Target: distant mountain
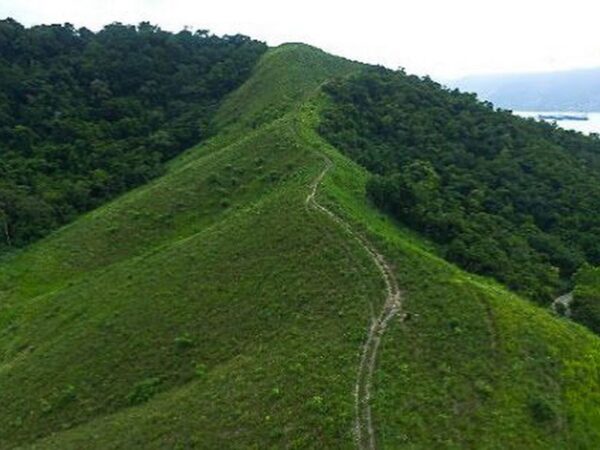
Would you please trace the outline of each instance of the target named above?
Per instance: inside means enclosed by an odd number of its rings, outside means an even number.
[[[596,111],[600,110],[600,68],[542,73],[477,76],[466,77],[455,81],[449,84],[462,90],[476,93],[483,99],[490,101],[499,107],[517,110],[563,110]]]

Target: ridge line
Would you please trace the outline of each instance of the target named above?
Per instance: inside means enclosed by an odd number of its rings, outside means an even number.
[[[334,164],[330,158],[325,155],[321,154],[325,162],[325,167],[312,182],[310,191],[306,198],[306,206],[311,206],[325,214],[352,236],[372,259],[381,274],[386,286],[386,298],[378,317],[373,317],[369,327],[366,339],[362,347],[361,354],[354,391],[355,401],[355,425],[354,430],[357,447],[361,450],[373,450],[377,449],[370,404],[371,396],[372,379],[380,343],[390,321],[396,314],[402,310],[402,297],[395,274],[385,259],[366,238],[352,229],[350,224],[321,204],[316,199],[317,190],[327,172],[333,168]],[[404,320],[404,314],[399,319]]]

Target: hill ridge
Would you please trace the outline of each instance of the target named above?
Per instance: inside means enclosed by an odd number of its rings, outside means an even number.
[[[377,317],[372,317],[365,342],[364,341],[354,392],[355,397],[356,421],[355,430],[358,447],[362,449],[375,449],[375,431],[373,427],[371,407],[371,395],[372,378],[376,363],[379,344],[389,322],[402,309],[402,298],[395,275],[382,254],[378,252],[366,238],[354,232],[349,224],[330,210],[319,203],[316,199],[316,192],[324,176],[334,168],[333,162],[325,155],[321,154],[325,163],[323,170],[315,179],[312,184],[311,189],[306,199],[306,204],[311,206],[327,215],[344,229],[353,239],[357,240],[365,252],[369,254],[373,262],[377,267],[386,284],[386,298],[383,307]]]
[[[401,448],[591,448],[600,441],[599,392],[600,343],[594,335],[531,304],[491,280],[474,276],[441,259],[430,244],[373,208],[364,194],[369,174],[321,138],[316,130],[326,98],[319,89],[322,82],[361,68],[321,52],[292,46],[266,57],[247,85],[227,98],[229,112],[244,104],[244,116],[221,117],[222,134],[172,162],[171,169],[193,166],[161,179],[168,189],[134,194],[134,200],[118,199],[94,218],[78,221],[62,235],[34,245],[8,266],[0,264],[0,320],[6,320],[0,335],[0,411],[0,421],[7,424],[0,446],[43,449],[112,448]],[[402,290],[402,309],[395,310],[380,268],[360,241],[316,205],[328,210],[384,257],[390,276]],[[84,280],[64,279],[73,271],[85,272],[118,256],[124,258],[111,272]],[[186,232],[191,237],[182,244],[132,258],[137,244],[142,251],[160,235],[170,243]],[[73,285],[40,301],[28,302],[27,294],[55,286],[58,278]],[[387,328],[384,339],[377,333],[388,320],[403,319],[406,310],[412,319]],[[230,144],[229,149],[205,165],[199,158]],[[62,268],[63,256],[74,254],[73,268]],[[359,370],[371,360],[376,370]]]

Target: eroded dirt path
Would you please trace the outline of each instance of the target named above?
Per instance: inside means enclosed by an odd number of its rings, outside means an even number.
[[[354,238],[369,255],[377,267],[385,282],[386,290],[386,298],[378,315],[371,318],[371,323],[369,327],[366,339],[362,347],[361,356],[355,386],[355,435],[358,448],[372,450],[376,448],[376,443],[370,402],[371,396],[372,379],[377,359],[377,354],[382,337],[391,319],[401,311],[402,305],[402,299],[397,280],[392,269],[385,259],[365,237],[353,231],[349,224],[316,200],[316,192],[321,182],[328,171],[334,167],[330,159],[323,155],[325,162],[325,167],[315,179],[311,185],[310,191],[306,199],[306,204],[320,211],[328,216]]]
[[[571,317],[572,312],[571,311],[571,304],[574,298],[573,292],[571,292],[558,297],[554,300],[551,305],[551,309],[558,314],[563,314],[567,317]]]

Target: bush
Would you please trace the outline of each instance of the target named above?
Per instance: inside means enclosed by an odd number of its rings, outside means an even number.
[[[76,388],[72,385],[68,385],[60,391],[54,394],[52,399],[50,400],[43,399],[41,402],[42,404],[42,413],[47,414],[54,411],[58,410],[77,399]]]
[[[541,423],[545,423],[554,422],[556,419],[556,413],[554,409],[550,403],[544,398],[538,397],[530,400],[529,404],[529,408],[533,418],[536,422]]]
[[[195,367],[195,376],[198,378],[204,378],[206,374],[207,370],[207,366],[205,364],[201,363],[197,363]]]
[[[219,178],[217,174],[213,173],[211,173],[207,178],[207,182],[212,185],[216,185],[220,184]]]
[[[571,306],[571,318],[576,321],[586,326],[595,332],[600,334],[600,267],[593,267],[586,264],[574,276],[575,287],[573,299]]]
[[[176,348],[180,350],[184,350],[193,347],[194,343],[193,340],[189,334],[184,334],[186,335],[179,336],[174,339],[174,341]]]
[[[555,304],[555,308],[556,314],[562,317],[566,316],[567,310],[566,306],[562,303],[558,302]]]
[[[148,378],[136,384],[131,392],[127,395],[127,400],[129,404],[134,405],[142,403],[147,401],[155,395],[161,382],[160,378],[156,377],[151,377],[153,378]]]

